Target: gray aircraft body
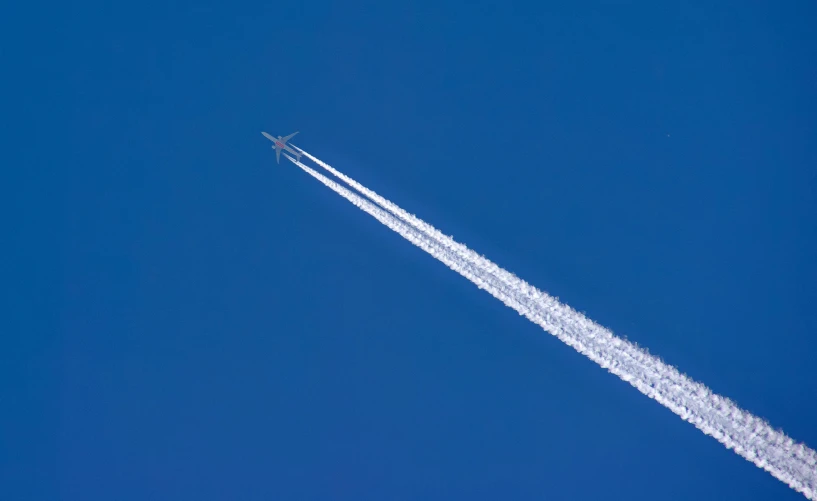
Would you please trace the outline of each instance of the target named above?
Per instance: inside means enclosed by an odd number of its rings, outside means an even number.
[[[289,152],[296,156],[299,161],[302,154],[291,146],[286,144],[288,140],[298,133],[296,130],[296,132],[284,137],[279,136],[276,138],[271,135],[267,133],[262,131],[262,135],[268,139],[273,142],[272,148],[276,149],[276,159],[280,164],[280,154],[283,149]]]

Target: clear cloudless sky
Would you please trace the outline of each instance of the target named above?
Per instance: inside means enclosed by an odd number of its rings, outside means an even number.
[[[277,135],[301,131],[294,142],[522,277],[809,445],[817,448],[817,10],[813,1],[771,2],[386,2],[20,2],[3,10],[3,48],[4,302],[0,388],[0,500],[367,500],[462,499],[795,500],[803,497],[564,345],[287,163],[277,164],[261,129]]]

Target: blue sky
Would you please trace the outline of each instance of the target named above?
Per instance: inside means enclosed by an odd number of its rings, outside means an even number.
[[[0,497],[11,500],[274,499],[803,499],[798,494],[545,333],[290,165],[277,165],[261,130],[283,135],[300,129],[299,145],[507,268],[811,446],[817,446],[814,354],[817,349],[817,139],[816,6],[806,0],[778,7],[759,2],[626,3],[444,2],[411,6],[373,2],[225,2],[19,5],[10,11],[3,34],[10,76],[2,83],[9,119],[5,121],[8,235],[3,273],[10,287],[0,423]]]

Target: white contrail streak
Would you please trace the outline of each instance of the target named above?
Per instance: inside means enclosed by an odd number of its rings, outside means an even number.
[[[506,288],[497,287],[485,281],[478,275],[482,271],[468,263],[464,262],[452,256],[450,252],[443,248],[435,241],[413,227],[395,218],[392,214],[310,168],[286,155],[293,163],[328,187],[344,197],[354,205],[366,212],[388,227],[468,279],[474,283],[480,288],[486,289],[493,295],[507,304],[512,303],[515,309],[522,308]]]
[[[403,221],[385,219],[378,207],[362,205],[368,203],[351,193],[327,179],[300,163],[299,166],[373,216],[505,303],[595,362],[657,401],[707,434],[811,499],[817,499],[817,453],[802,444],[797,444],[783,433],[725,398],[715,394],[705,386],[681,374],[678,370],[633,344],[617,337],[610,331],[510,273],[382,197],[308,153],[302,153]]]

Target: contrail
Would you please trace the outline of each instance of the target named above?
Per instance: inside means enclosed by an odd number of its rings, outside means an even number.
[[[449,251],[441,247],[438,243],[417,229],[394,217],[391,213],[363,198],[305,165],[293,159],[287,155],[287,158],[300,168],[343,197],[359,208],[437,259],[467,278],[479,287],[487,290],[493,295],[507,304],[512,303],[514,308],[522,308],[507,288],[497,287],[480,277],[481,270],[468,263],[453,257]]]
[[[286,155],[290,161],[325,185],[345,198],[353,204],[379,221],[409,241],[469,280],[521,314],[533,318],[538,318],[537,314],[528,310],[515,299],[515,292],[505,287],[497,287],[490,280],[486,281],[480,276],[482,270],[453,256],[437,242],[415,228],[396,218],[391,213],[363,198],[298,161]]]
[[[372,212],[380,209],[373,206],[368,209],[360,204],[367,201],[358,198],[357,202],[337,189],[346,190],[301,164],[299,166],[373,216],[505,303],[595,362],[634,386],[707,434],[811,499],[817,499],[817,454],[811,449],[794,441],[759,418],[741,409],[731,401],[714,393],[708,388],[682,374],[676,369],[631,343],[615,336],[612,332],[515,276],[382,197],[308,153],[300,150],[309,158],[396,216],[402,223],[393,218],[388,224]],[[423,235],[406,236],[407,225]],[[395,230],[395,223],[403,225],[401,231]]]

